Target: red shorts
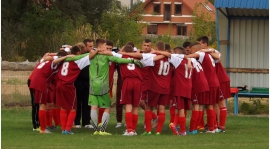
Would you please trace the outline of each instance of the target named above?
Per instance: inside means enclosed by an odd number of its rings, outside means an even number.
[[[224,83],[220,83],[220,100],[226,99],[231,97],[230,86],[230,82],[222,82]]]
[[[148,90],[143,91],[141,92],[141,96],[140,100],[147,100],[148,98]]]
[[[56,91],[57,90],[53,89],[49,91],[50,99],[49,97],[50,102],[47,103],[54,103],[55,105],[56,101]]]
[[[123,82],[121,94],[120,104],[132,104],[134,106],[139,106],[139,104],[141,96],[141,80],[140,80],[136,78],[126,78]]]
[[[163,106],[169,105],[170,101],[169,96],[170,98],[170,94],[162,94],[154,92],[149,90],[148,93],[148,100],[146,100],[146,104],[150,106],[155,107],[159,105],[165,105]]]
[[[35,103],[38,104],[45,104],[45,106],[48,102],[48,89],[47,92],[43,92],[38,90],[34,90]]]
[[[190,108],[190,104],[189,106],[190,100],[187,98],[179,96],[175,96],[176,107],[178,110],[182,109],[189,110]]]
[[[209,91],[204,92],[198,93],[196,94],[192,93],[191,99],[192,105],[198,104],[202,105],[209,104]]]
[[[209,87],[210,90],[209,95],[209,103],[207,104],[213,105],[219,102],[220,100],[219,95],[220,97],[220,87]]]
[[[75,109],[77,108],[77,104],[76,89],[74,85],[73,84],[67,85],[63,85],[59,79],[56,89],[56,105],[61,106],[63,108],[68,110]]]

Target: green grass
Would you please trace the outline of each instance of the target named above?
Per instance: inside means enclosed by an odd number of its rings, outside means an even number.
[[[178,148],[182,149],[189,148],[208,149],[212,148],[217,149],[234,149],[238,148],[249,149],[263,149],[269,148],[269,117],[255,117],[233,116],[228,116],[227,123],[227,128],[225,133],[215,134],[206,134],[188,135],[183,137],[179,136],[174,136],[168,126],[169,115],[167,114],[167,119],[163,128],[162,136],[141,136],[141,135],[130,137],[125,137],[121,135],[125,128],[115,129],[114,127],[116,123],[114,111],[111,115],[111,119],[107,131],[112,133],[112,136],[92,136],[93,130],[84,128],[80,129],[73,129],[74,135],[62,135],[60,130],[56,130],[51,134],[40,134],[36,132],[32,132],[31,117],[31,112],[29,107],[14,107],[12,108],[2,108],[1,113],[2,122],[1,133],[2,134],[1,143],[1,148],[50,148],[57,149],[76,148],[80,149],[87,148],[129,148],[127,149],[136,148],[136,149],[143,148],[151,149],[149,148],[166,148],[171,149]],[[144,131],[142,123],[143,116],[141,111],[140,113],[139,124],[137,129],[137,133],[140,134]],[[189,112],[188,116],[190,116]]]

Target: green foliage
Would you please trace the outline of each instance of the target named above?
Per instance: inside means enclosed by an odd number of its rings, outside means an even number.
[[[243,102],[240,107],[240,112],[244,114],[252,115],[257,114],[265,114],[269,113],[269,108],[268,104],[262,104],[260,100],[258,99],[252,99],[251,102],[252,100],[252,104],[250,103]]]
[[[137,43],[141,42],[141,32],[145,24],[138,23],[138,19],[140,19],[140,16],[135,14],[131,15],[129,15],[129,9],[124,7],[125,8],[120,9],[114,4],[110,10],[111,11],[104,12],[101,17],[101,20],[100,29],[98,34],[102,37],[113,41],[116,47],[117,46],[121,46],[125,45],[128,41],[133,41],[131,42]]]
[[[208,36],[209,38],[209,46],[214,45],[211,47],[216,48],[216,31],[215,16],[211,15],[213,14],[213,12],[207,11],[201,3],[196,3],[195,8],[194,6],[193,16],[196,16],[192,18],[193,26],[193,31],[190,33],[191,37],[191,41],[195,43],[196,39],[202,36]],[[206,0],[206,4],[209,2]]]

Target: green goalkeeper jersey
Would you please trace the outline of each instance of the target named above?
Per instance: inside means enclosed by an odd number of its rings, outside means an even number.
[[[115,62],[118,63],[131,63],[132,60],[128,59],[124,59],[112,56],[97,54],[91,61],[90,67],[89,68],[90,80],[90,84],[89,93],[93,95],[103,95],[108,93],[109,91],[109,61]]]

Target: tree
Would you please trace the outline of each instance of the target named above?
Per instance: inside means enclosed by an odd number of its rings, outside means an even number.
[[[194,8],[193,15],[196,17],[193,17],[192,22],[194,23],[193,26],[193,30],[191,34],[191,41],[196,41],[197,38],[201,36],[208,36],[210,40],[209,41],[209,45],[216,44],[216,27],[215,20],[215,16],[216,15],[210,14],[215,12],[213,12],[207,11],[201,3],[197,3]],[[206,3],[207,5],[207,2]]]
[[[141,33],[142,30],[145,25],[138,22],[140,18],[140,13],[135,13],[132,15],[129,14],[130,10],[126,7],[122,7],[120,10],[117,6],[116,3],[113,3],[110,11],[105,12],[102,14],[100,28],[99,35],[103,37],[104,38],[114,41],[116,46],[121,46],[125,45],[126,42],[131,41],[135,43],[141,43],[142,38]]]

